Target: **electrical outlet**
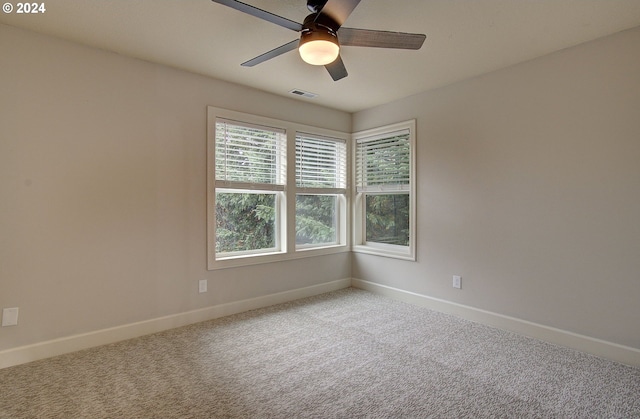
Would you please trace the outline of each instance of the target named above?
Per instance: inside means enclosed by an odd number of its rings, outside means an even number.
[[[207,292],[208,288],[208,280],[204,279],[205,280],[199,280],[199,293],[203,293]]]
[[[461,289],[461,276],[455,275],[453,277],[453,284],[452,284],[454,288]]]
[[[13,308],[4,308],[2,312],[2,326],[14,326],[18,324],[18,316],[19,310],[18,306]]]

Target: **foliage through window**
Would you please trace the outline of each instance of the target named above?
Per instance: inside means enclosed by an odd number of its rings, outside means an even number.
[[[409,227],[410,203],[409,194],[365,194],[366,206],[365,205],[366,223],[365,228],[366,234],[365,241],[404,246],[409,246],[410,231]]]
[[[249,193],[227,192],[216,192],[216,253],[221,254],[232,252],[248,251],[262,249],[276,249],[276,193]]]

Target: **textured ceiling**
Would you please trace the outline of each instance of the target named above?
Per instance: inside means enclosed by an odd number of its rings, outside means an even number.
[[[241,67],[240,63],[297,38],[297,33],[206,0],[50,0],[45,2],[47,12],[39,14],[0,13],[0,23],[24,28],[125,55],[182,69],[290,97],[289,90],[300,89],[318,94],[314,99],[299,99],[346,111],[354,112],[521,62],[568,47],[640,25],[640,0],[362,0],[344,26],[380,30],[426,33],[427,39],[420,51],[387,50],[372,48],[343,47],[341,54],[350,75],[346,78],[334,83],[324,68],[306,65],[294,51],[252,68]],[[244,0],[249,4],[299,22],[309,13],[304,0]]]

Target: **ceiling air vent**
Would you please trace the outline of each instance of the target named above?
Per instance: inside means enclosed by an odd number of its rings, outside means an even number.
[[[317,94],[305,91],[298,89],[294,89],[289,92],[289,93],[299,96],[307,98],[314,98],[318,96]]]

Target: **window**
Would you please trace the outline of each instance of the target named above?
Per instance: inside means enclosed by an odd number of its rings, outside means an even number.
[[[281,243],[277,227],[281,223],[282,212],[280,205],[286,181],[286,139],[284,130],[223,119],[217,119],[215,123],[215,200],[216,204],[215,251],[217,255],[226,256],[281,251]]]
[[[415,260],[415,199],[414,174],[415,120],[357,133],[354,136],[356,143],[355,159],[356,173],[356,183],[354,213],[354,251],[370,253],[407,259]]]
[[[275,261],[298,257],[348,251],[347,186],[347,134],[307,126],[290,122],[259,117],[217,108],[208,107],[208,267],[212,269]]]
[[[346,213],[346,180],[346,141],[337,139],[323,138],[309,134],[299,134],[296,137],[296,245],[298,249],[312,248],[317,246],[336,245],[345,240],[338,235],[345,230],[340,228],[340,224],[346,224],[341,215]]]

